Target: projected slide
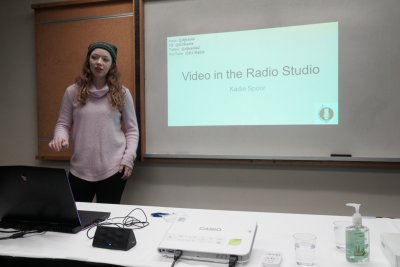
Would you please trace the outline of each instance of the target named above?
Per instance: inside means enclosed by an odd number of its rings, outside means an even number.
[[[338,22],[325,23],[255,30],[167,37],[168,69],[168,126],[218,126],[251,125],[337,125],[339,120],[338,107]]]

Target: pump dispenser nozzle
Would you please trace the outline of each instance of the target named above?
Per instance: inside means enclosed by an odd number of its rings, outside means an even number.
[[[361,226],[362,224],[362,218],[360,213],[359,212],[359,211],[361,204],[353,203],[347,203],[346,206],[353,207],[355,208],[355,214],[354,212],[352,219],[353,217],[353,224],[357,227]]]

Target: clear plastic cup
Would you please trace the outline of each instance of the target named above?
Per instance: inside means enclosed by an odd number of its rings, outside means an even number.
[[[297,265],[302,266],[312,266],[314,263],[315,256],[316,242],[317,238],[314,234],[308,233],[297,233],[293,235],[295,244],[295,252]]]
[[[337,249],[344,252],[345,250],[345,233],[346,227],[350,226],[352,223],[349,221],[335,221],[333,222],[334,230],[335,244]]]

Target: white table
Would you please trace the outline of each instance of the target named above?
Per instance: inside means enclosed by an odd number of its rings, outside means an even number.
[[[87,238],[85,231],[74,234],[68,234],[49,232],[18,239],[0,241],[0,255],[32,258],[63,259],[121,265],[125,266],[156,267],[171,266],[172,260],[159,255],[156,248],[171,222],[162,218],[151,217],[152,212],[162,212],[211,217],[216,214],[230,216],[244,216],[257,221],[258,229],[250,260],[246,265],[250,267],[260,267],[264,253],[269,250],[280,251],[283,255],[282,267],[292,267],[296,266],[294,251],[293,232],[309,232],[317,235],[316,259],[314,266],[338,267],[355,266],[346,262],[344,253],[336,249],[334,241],[333,227],[332,223],[336,220],[351,220],[351,216],[334,216],[276,213],[190,209],[185,209],[166,207],[100,204],[95,203],[77,203],[79,209],[87,210],[110,211],[112,217],[123,217],[135,208],[142,208],[146,214],[150,225],[145,228],[134,231],[137,241],[137,245],[128,251],[111,250],[92,247],[92,240]],[[380,232],[399,232],[399,221],[387,218],[364,218],[362,223],[370,228],[370,262],[362,265],[366,267],[390,267],[379,246]],[[223,264],[182,260],[177,261],[176,267],[194,266],[198,267],[205,266],[228,266]],[[135,212],[131,215],[144,220],[140,212]],[[95,228],[89,234],[93,237]]]

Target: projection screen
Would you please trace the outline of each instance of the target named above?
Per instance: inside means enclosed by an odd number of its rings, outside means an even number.
[[[398,118],[400,114],[400,35],[398,29],[400,22],[400,2],[393,0],[378,1],[372,0],[340,0],[334,1],[300,0],[173,0],[156,1],[148,0],[144,2],[145,122],[145,157],[191,158],[256,159],[305,159],[309,158],[330,159],[332,154],[351,155],[353,159],[370,159],[386,161],[397,161],[400,157],[400,124]]]

